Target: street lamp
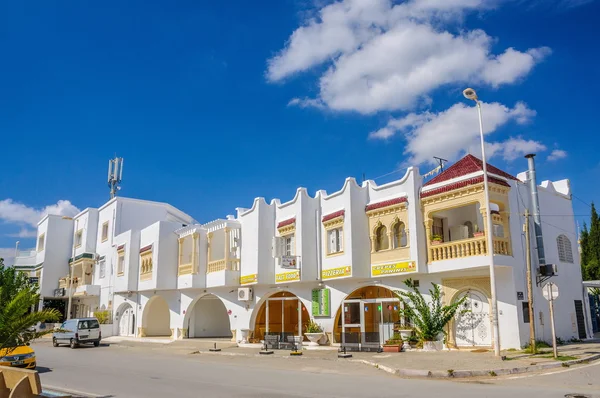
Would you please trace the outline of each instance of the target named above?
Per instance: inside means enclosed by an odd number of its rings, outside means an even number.
[[[477,105],[479,120],[480,137],[481,145],[484,181],[484,185],[485,209],[486,213],[485,217],[486,229],[486,243],[490,266],[490,275],[492,310],[492,322],[494,341],[494,352],[496,357],[500,356],[500,339],[498,319],[497,299],[494,260],[493,237],[489,192],[487,168],[482,118],[481,103],[478,98],[477,94],[473,88],[467,88],[462,92],[465,98],[475,101]]]

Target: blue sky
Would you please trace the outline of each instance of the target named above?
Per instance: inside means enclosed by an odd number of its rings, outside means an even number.
[[[460,94],[467,85],[476,88],[484,105],[484,120],[491,162],[514,174],[527,168],[522,154],[537,151],[539,180],[571,178],[576,214],[588,215],[589,203],[600,196],[596,182],[600,173],[596,117],[600,82],[597,17],[600,13],[600,2],[579,0],[462,0],[429,1],[346,0],[342,2],[296,0],[272,0],[250,5],[247,1],[212,2],[106,1],[98,4],[50,1],[37,3],[5,2],[0,5],[0,133],[4,168],[0,172],[0,256],[8,257],[17,239],[23,247],[35,246],[31,234],[37,218],[45,212],[69,214],[86,207],[97,207],[108,199],[106,180],[107,160],[116,153],[125,158],[123,196],[169,202],[203,222],[234,213],[236,207],[250,207],[255,196],[291,200],[297,186],[337,191],[347,176],[374,178],[411,164],[418,164],[422,173],[432,168],[430,156],[439,155],[454,161],[468,150],[478,155],[476,111]]]

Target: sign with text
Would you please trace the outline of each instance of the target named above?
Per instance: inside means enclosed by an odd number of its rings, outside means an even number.
[[[295,281],[299,281],[300,279],[300,272],[301,271],[297,270],[296,271],[280,273],[276,274],[276,283],[290,282]]]
[[[281,268],[286,269],[297,269],[298,267],[297,260],[297,256],[291,256],[285,255],[281,257]]]
[[[330,316],[330,289],[312,289],[312,316]]]
[[[409,261],[405,262],[395,263],[390,264],[378,265],[371,265],[371,277],[393,275],[411,272],[416,272],[416,263],[413,261]]]
[[[334,268],[330,269],[326,269],[322,270],[322,279],[330,279],[353,276],[352,275],[352,270],[351,266],[346,266],[342,267]]]
[[[65,288],[57,288],[59,289],[54,289],[54,297],[63,297],[65,294]]]
[[[240,285],[244,285],[253,284],[258,282],[257,274],[252,274],[248,275],[245,275],[240,277]]]

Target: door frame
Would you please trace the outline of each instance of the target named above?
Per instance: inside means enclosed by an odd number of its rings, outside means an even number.
[[[386,303],[395,303],[400,304],[400,300],[397,298],[375,298],[373,299],[347,299],[342,301],[340,318],[341,316],[342,328],[341,345],[348,347],[355,347],[361,350],[364,348],[379,348],[385,341],[385,334],[383,331],[384,324],[383,320],[383,305]],[[366,341],[365,312],[365,304],[381,304],[382,309],[379,313],[379,321],[378,325],[379,339],[378,345],[375,345],[375,343]],[[358,324],[346,324],[344,315],[345,305],[356,303],[359,304],[360,317],[359,315],[360,323]],[[360,328],[361,335],[359,341],[357,344],[345,342],[346,332],[346,327],[351,328]]]
[[[280,333],[282,336],[285,323],[285,310],[284,301],[290,301],[295,300],[297,301],[298,321],[298,332],[297,336],[302,336],[302,304],[300,298],[296,296],[293,297],[279,297],[267,298],[265,302],[266,307],[265,310],[265,335],[269,333],[269,314],[270,316],[269,303],[271,301],[281,301],[281,314],[282,330]]]

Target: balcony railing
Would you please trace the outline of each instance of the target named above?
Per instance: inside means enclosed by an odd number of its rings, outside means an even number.
[[[239,271],[239,259],[231,259],[227,262],[224,258],[219,260],[208,262],[207,273],[223,271],[224,270]]]
[[[429,262],[484,255],[487,255],[487,241],[485,236],[438,244],[430,244],[429,251]],[[502,255],[511,255],[510,250],[509,238],[504,238],[494,237],[494,253]]]

